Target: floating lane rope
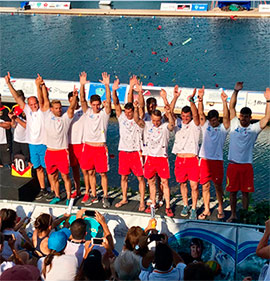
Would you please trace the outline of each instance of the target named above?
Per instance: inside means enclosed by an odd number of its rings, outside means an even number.
[[[182,43],[182,45],[184,45],[191,41],[192,39],[193,38],[188,38],[187,40]]]

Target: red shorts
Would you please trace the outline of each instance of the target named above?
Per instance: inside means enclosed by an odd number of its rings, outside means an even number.
[[[169,179],[170,177],[169,165],[168,158],[164,157],[158,157],[146,156],[146,161],[144,165],[144,175],[146,179],[149,179],[155,176],[156,172],[160,178],[165,179]]]
[[[69,174],[69,154],[67,149],[53,151],[47,149],[45,155],[45,160],[46,170],[48,174],[52,174],[57,171],[59,171],[63,174]]]
[[[187,180],[197,182],[199,181],[199,173],[198,158],[196,157],[187,158],[183,157],[176,157],[175,164],[175,173],[176,181],[180,183],[185,183]]]
[[[199,169],[200,171],[200,184],[204,184],[210,181],[211,179],[215,184],[219,185],[222,185],[224,172],[223,164],[223,160],[216,160],[204,159],[200,159]]]
[[[135,176],[140,177],[138,176],[143,176],[143,165],[141,153],[139,151],[131,152],[120,151],[119,154],[119,166],[118,173],[121,175],[128,175],[132,172],[133,172]]]
[[[81,158],[81,169],[88,170],[96,170],[97,173],[104,173],[109,171],[108,151],[107,146],[92,146],[84,143]]]
[[[69,152],[70,162],[70,166],[72,167],[76,166],[80,164],[81,154],[82,154],[83,144],[69,144]]]
[[[226,190],[230,192],[236,192],[240,190],[240,191],[245,192],[254,192],[254,184],[253,169],[252,164],[248,163],[245,164],[229,163],[227,170],[227,177]]]

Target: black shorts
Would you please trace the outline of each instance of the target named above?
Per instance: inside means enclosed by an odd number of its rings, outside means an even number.
[[[13,142],[13,159],[16,154],[20,154],[24,155],[25,159],[26,164],[27,163],[31,161],[30,160],[29,145],[26,143],[21,143],[14,141]]]
[[[11,155],[10,146],[7,144],[0,144],[0,165],[10,165],[11,163]]]

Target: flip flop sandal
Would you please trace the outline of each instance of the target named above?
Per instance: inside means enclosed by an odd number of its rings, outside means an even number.
[[[220,219],[218,220],[223,219],[225,218],[225,214],[223,212],[221,213],[218,212],[217,215],[217,219]]]
[[[199,221],[200,220],[206,220],[207,218],[211,216],[211,214],[209,215],[202,213],[198,216]]]

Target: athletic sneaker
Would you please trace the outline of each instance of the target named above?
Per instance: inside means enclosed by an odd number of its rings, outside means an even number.
[[[189,206],[184,206],[180,215],[185,217],[188,216],[188,215],[190,208]]]
[[[109,208],[110,206],[110,202],[109,204],[108,198],[103,198],[102,203],[103,204],[103,208]]]
[[[98,198],[97,197],[93,197],[91,196],[84,204],[87,206],[89,206],[95,203],[98,203]]]
[[[77,190],[76,190],[71,194],[71,198],[75,198],[74,199],[80,196],[81,196],[81,192],[77,193]]]
[[[48,191],[45,189],[41,189],[37,196],[34,198],[37,200],[39,200],[43,197],[48,195]]]
[[[54,199],[55,195],[54,192],[49,192],[47,196],[46,197],[46,201],[52,201],[50,200]]]
[[[85,194],[81,202],[84,203],[85,203],[89,200],[90,196],[89,194]]]
[[[191,213],[189,217],[189,219],[196,220],[197,220],[197,216],[196,209],[191,209]]]
[[[58,197],[54,197],[54,200],[53,198],[49,204],[56,204],[62,200]]]
[[[172,212],[171,208],[166,208],[165,211],[167,216],[170,217],[174,217],[174,213]]]
[[[68,206],[70,202],[70,199],[66,199],[66,201],[65,205]]]

